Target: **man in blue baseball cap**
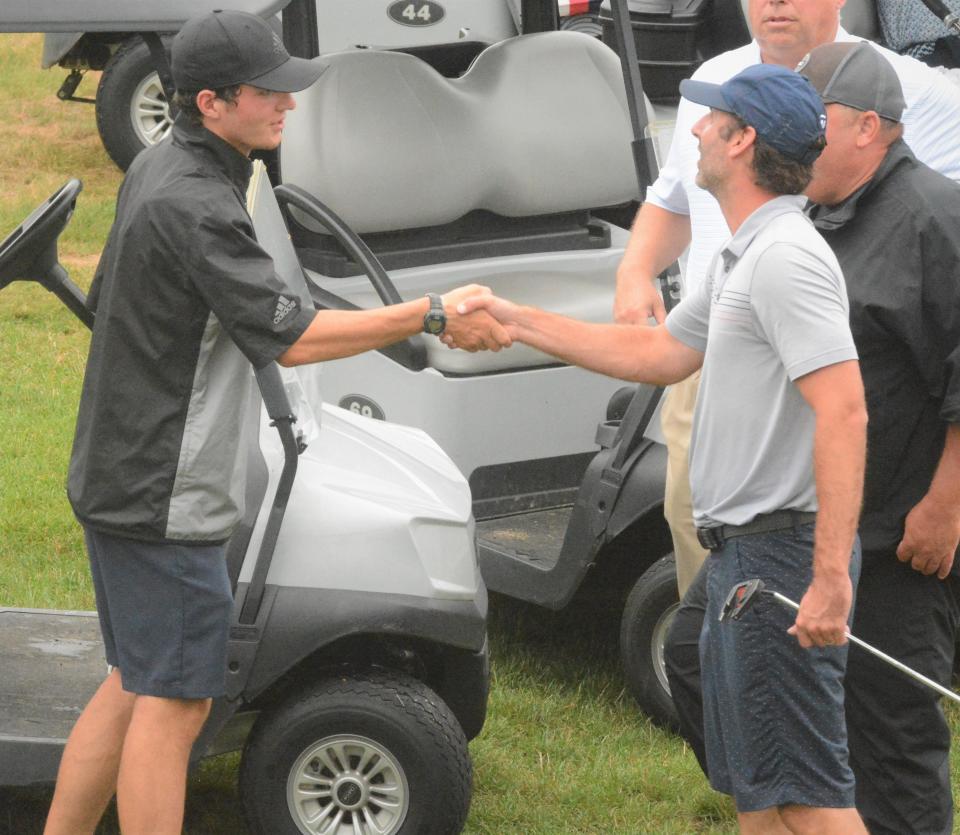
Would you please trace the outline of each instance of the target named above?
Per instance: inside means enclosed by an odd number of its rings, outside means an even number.
[[[868,451],[860,525],[862,557],[852,632],[945,686],[951,682],[960,611],[960,549],[960,503],[957,499],[960,467],[960,322],[960,288],[956,280],[960,251],[960,186],[919,161],[904,142],[907,89],[879,49],[865,42],[836,42],[815,47],[796,68],[819,91],[828,113],[828,145],[814,165],[814,177],[805,192],[814,203],[807,212],[843,268],[851,310],[851,323],[869,405]],[[845,674],[845,702],[851,766],[856,777],[856,805],[871,835],[948,835],[954,830],[950,770],[950,730],[935,692],[897,677],[869,654],[853,650]],[[683,734],[706,771],[698,646],[706,605],[705,578],[697,577],[675,618],[664,655]]]
[[[721,85],[684,82],[682,94],[712,109],[692,127],[699,144],[698,184],[716,196],[732,235],[715,255],[702,288],[685,298],[660,326],[588,324],[490,296],[472,297],[458,306],[462,314],[484,308],[504,324],[510,337],[589,369],[628,380],[670,384],[703,367],[690,456],[695,516],[702,541],[709,550],[709,607],[701,639],[707,748],[712,785],[735,798],[741,832],[767,835],[790,832],[847,835],[866,832],[854,806],[854,778],[849,766],[843,710],[846,629],[860,563],[856,532],[864,468],[866,410],[842,273],[832,252],[802,212],[813,163],[825,145],[824,104],[807,80],[779,66],[753,66]],[[734,624],[719,623],[720,608],[733,585],[754,577],[802,602],[795,621],[776,603],[760,605]]]
[[[734,116],[754,129],[758,138],[787,158],[808,165],[816,159],[825,146],[826,115],[823,103],[810,83],[804,78],[775,65],[759,64],[746,69],[722,85],[693,80],[681,81],[680,88],[682,96],[691,101]]]

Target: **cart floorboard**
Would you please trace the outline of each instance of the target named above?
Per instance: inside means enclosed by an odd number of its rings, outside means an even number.
[[[64,743],[81,711],[108,673],[96,613],[25,609],[0,608],[0,785],[26,785],[53,782]]]

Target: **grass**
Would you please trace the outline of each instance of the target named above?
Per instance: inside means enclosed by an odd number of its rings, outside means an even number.
[[[615,621],[587,602],[557,614],[494,597],[490,624],[493,676],[487,726],[471,746],[475,769],[474,796],[466,833],[649,835],[736,832],[733,805],[709,789],[682,741],[657,729],[637,711],[624,691],[617,667]],[[37,287],[15,284],[0,292],[0,570],[0,605],[88,610],[93,604],[80,532],[65,499],[64,481],[88,339],[87,331],[56,300]],[[32,209],[73,175],[85,181],[76,216],[61,239],[61,260],[79,285],[87,287],[110,223],[120,176],[99,144],[92,106],[58,102],[55,96],[61,71],[39,71],[40,37],[4,35],[0,37],[0,219],[0,237],[16,226]],[[228,755],[205,762],[190,780],[185,832],[201,835],[244,833],[235,784],[238,756]],[[30,835],[40,832],[49,797],[48,790],[0,790],[0,835]],[[99,830],[105,834],[118,832],[112,811]],[[88,78],[78,94],[93,95],[96,78]]]

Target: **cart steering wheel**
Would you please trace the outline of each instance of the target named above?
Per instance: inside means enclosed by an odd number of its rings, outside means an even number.
[[[403,300],[394,283],[377,257],[363,241],[336,212],[305,190],[292,184],[280,184],[273,189],[285,218],[289,216],[289,206],[294,206],[325,226],[348,253],[362,268],[378,296],[384,305],[399,304]],[[421,336],[417,335],[380,350],[413,371],[421,370],[427,366],[426,349]],[[337,309],[358,309],[335,294],[309,281],[315,302]]]
[[[34,280],[56,295],[75,316],[88,327],[93,328],[94,312],[87,308],[85,295],[70,279],[58,259],[58,238],[71,218],[82,183],[77,179],[71,179],[52,196],[31,213],[22,224],[7,236],[0,245],[0,290],[15,280]]]
[[[14,230],[0,244],[0,289],[17,280],[35,280],[48,287],[53,279],[51,275],[58,263],[57,240],[70,219],[83,184],[77,179],[71,179],[46,201],[39,206]]]

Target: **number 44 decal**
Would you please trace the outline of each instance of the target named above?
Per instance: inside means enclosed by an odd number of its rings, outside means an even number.
[[[440,4],[431,0],[398,0],[388,7],[388,14],[395,22],[408,26],[427,26],[436,24],[445,16],[445,10]]]
[[[402,11],[402,16],[413,22],[417,18],[428,22],[431,18],[431,12],[429,4],[424,4],[417,8],[414,3],[410,3]]]

